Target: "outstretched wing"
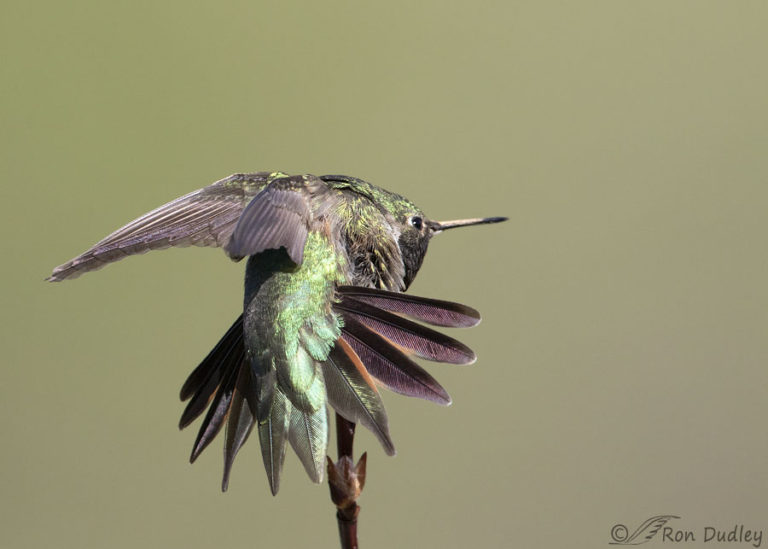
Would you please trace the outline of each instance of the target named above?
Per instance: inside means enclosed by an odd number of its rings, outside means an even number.
[[[219,247],[227,244],[246,205],[264,188],[270,175],[267,171],[247,174],[236,174],[172,201],[140,217],[114,232],[77,257],[54,269],[48,281],[59,281],[75,278],[86,272],[96,270],[107,264],[131,255],[144,253],[151,250],[193,245]]]

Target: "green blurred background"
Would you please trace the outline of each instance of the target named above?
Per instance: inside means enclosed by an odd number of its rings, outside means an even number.
[[[679,514],[676,526],[699,531],[706,526],[768,528],[766,416],[768,412],[768,188],[768,5],[764,2],[285,2],[48,2],[3,1],[0,78],[3,271],[0,389],[0,546],[9,548],[162,547],[337,547],[337,532],[327,487],[311,485],[294,455],[289,453],[280,494],[273,499],[253,440],[239,454],[228,494],[220,494],[221,442],[217,440],[192,467],[187,461],[197,426],[179,433],[177,389],[229,325],[241,305],[243,268],[213,248],[174,250],[133,258],[66,284],[43,283],[50,270],[141,213],[234,172],[265,170],[356,175],[409,197],[435,219],[506,214],[507,224],[448,233],[436,239],[412,292],[472,304],[485,315],[479,328],[454,333],[480,355],[475,366],[429,366],[455,399],[448,409],[386,393],[397,456],[388,459],[370,434],[360,433],[356,449],[369,451],[369,480],[362,501],[360,540],[367,547],[607,547],[614,523],[635,527],[653,514]]]

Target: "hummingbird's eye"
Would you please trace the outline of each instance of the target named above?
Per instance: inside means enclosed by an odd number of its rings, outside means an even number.
[[[418,230],[421,230],[423,225],[423,221],[421,217],[417,216],[415,216],[410,219],[410,224],[415,228]]]

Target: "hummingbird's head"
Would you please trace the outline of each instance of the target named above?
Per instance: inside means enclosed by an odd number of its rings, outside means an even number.
[[[506,220],[506,217],[474,218],[439,222],[430,220],[419,210],[415,210],[405,215],[401,223],[400,234],[398,241],[405,269],[405,275],[404,279],[405,289],[409,286],[420,268],[427,250],[430,239],[435,235],[447,229],[483,224],[497,223]]]
[[[421,267],[430,239],[435,235],[445,230],[460,227],[501,222],[508,218],[502,217],[476,218],[440,222],[428,219],[422,211],[408,199],[398,194],[377,187],[361,179],[342,175],[325,175],[320,178],[337,189],[366,199],[380,214],[384,214],[388,230],[386,240],[391,243],[391,236],[396,236],[404,267],[403,290],[407,289]],[[352,231],[353,241],[363,234],[370,234],[370,224],[366,222],[360,225],[356,231]],[[363,207],[359,211],[366,211]]]

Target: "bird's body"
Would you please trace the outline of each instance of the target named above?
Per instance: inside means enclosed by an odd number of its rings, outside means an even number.
[[[277,493],[286,443],[291,443],[312,480],[322,480],[329,428],[328,405],[350,421],[362,423],[374,432],[389,455],[394,453],[384,408],[373,379],[397,392],[446,404],[450,397],[409,355],[443,362],[470,363],[475,355],[461,343],[403,317],[443,326],[468,326],[480,321],[476,311],[460,305],[394,293],[405,291],[420,267],[430,238],[445,228],[500,221],[502,217],[442,223],[427,220],[422,211],[405,198],[353,177],[261,173],[237,174],[164,205],[120,229],[77,258],[55,269],[49,280],[70,279],[128,255],[171,246],[197,245],[222,246],[234,260],[247,257],[243,313],[186,382],[180,396],[190,401],[179,423],[183,428],[209,407],[191,454],[193,461],[225,424],[225,488],[236,453],[254,428],[258,433],[272,493]]]

